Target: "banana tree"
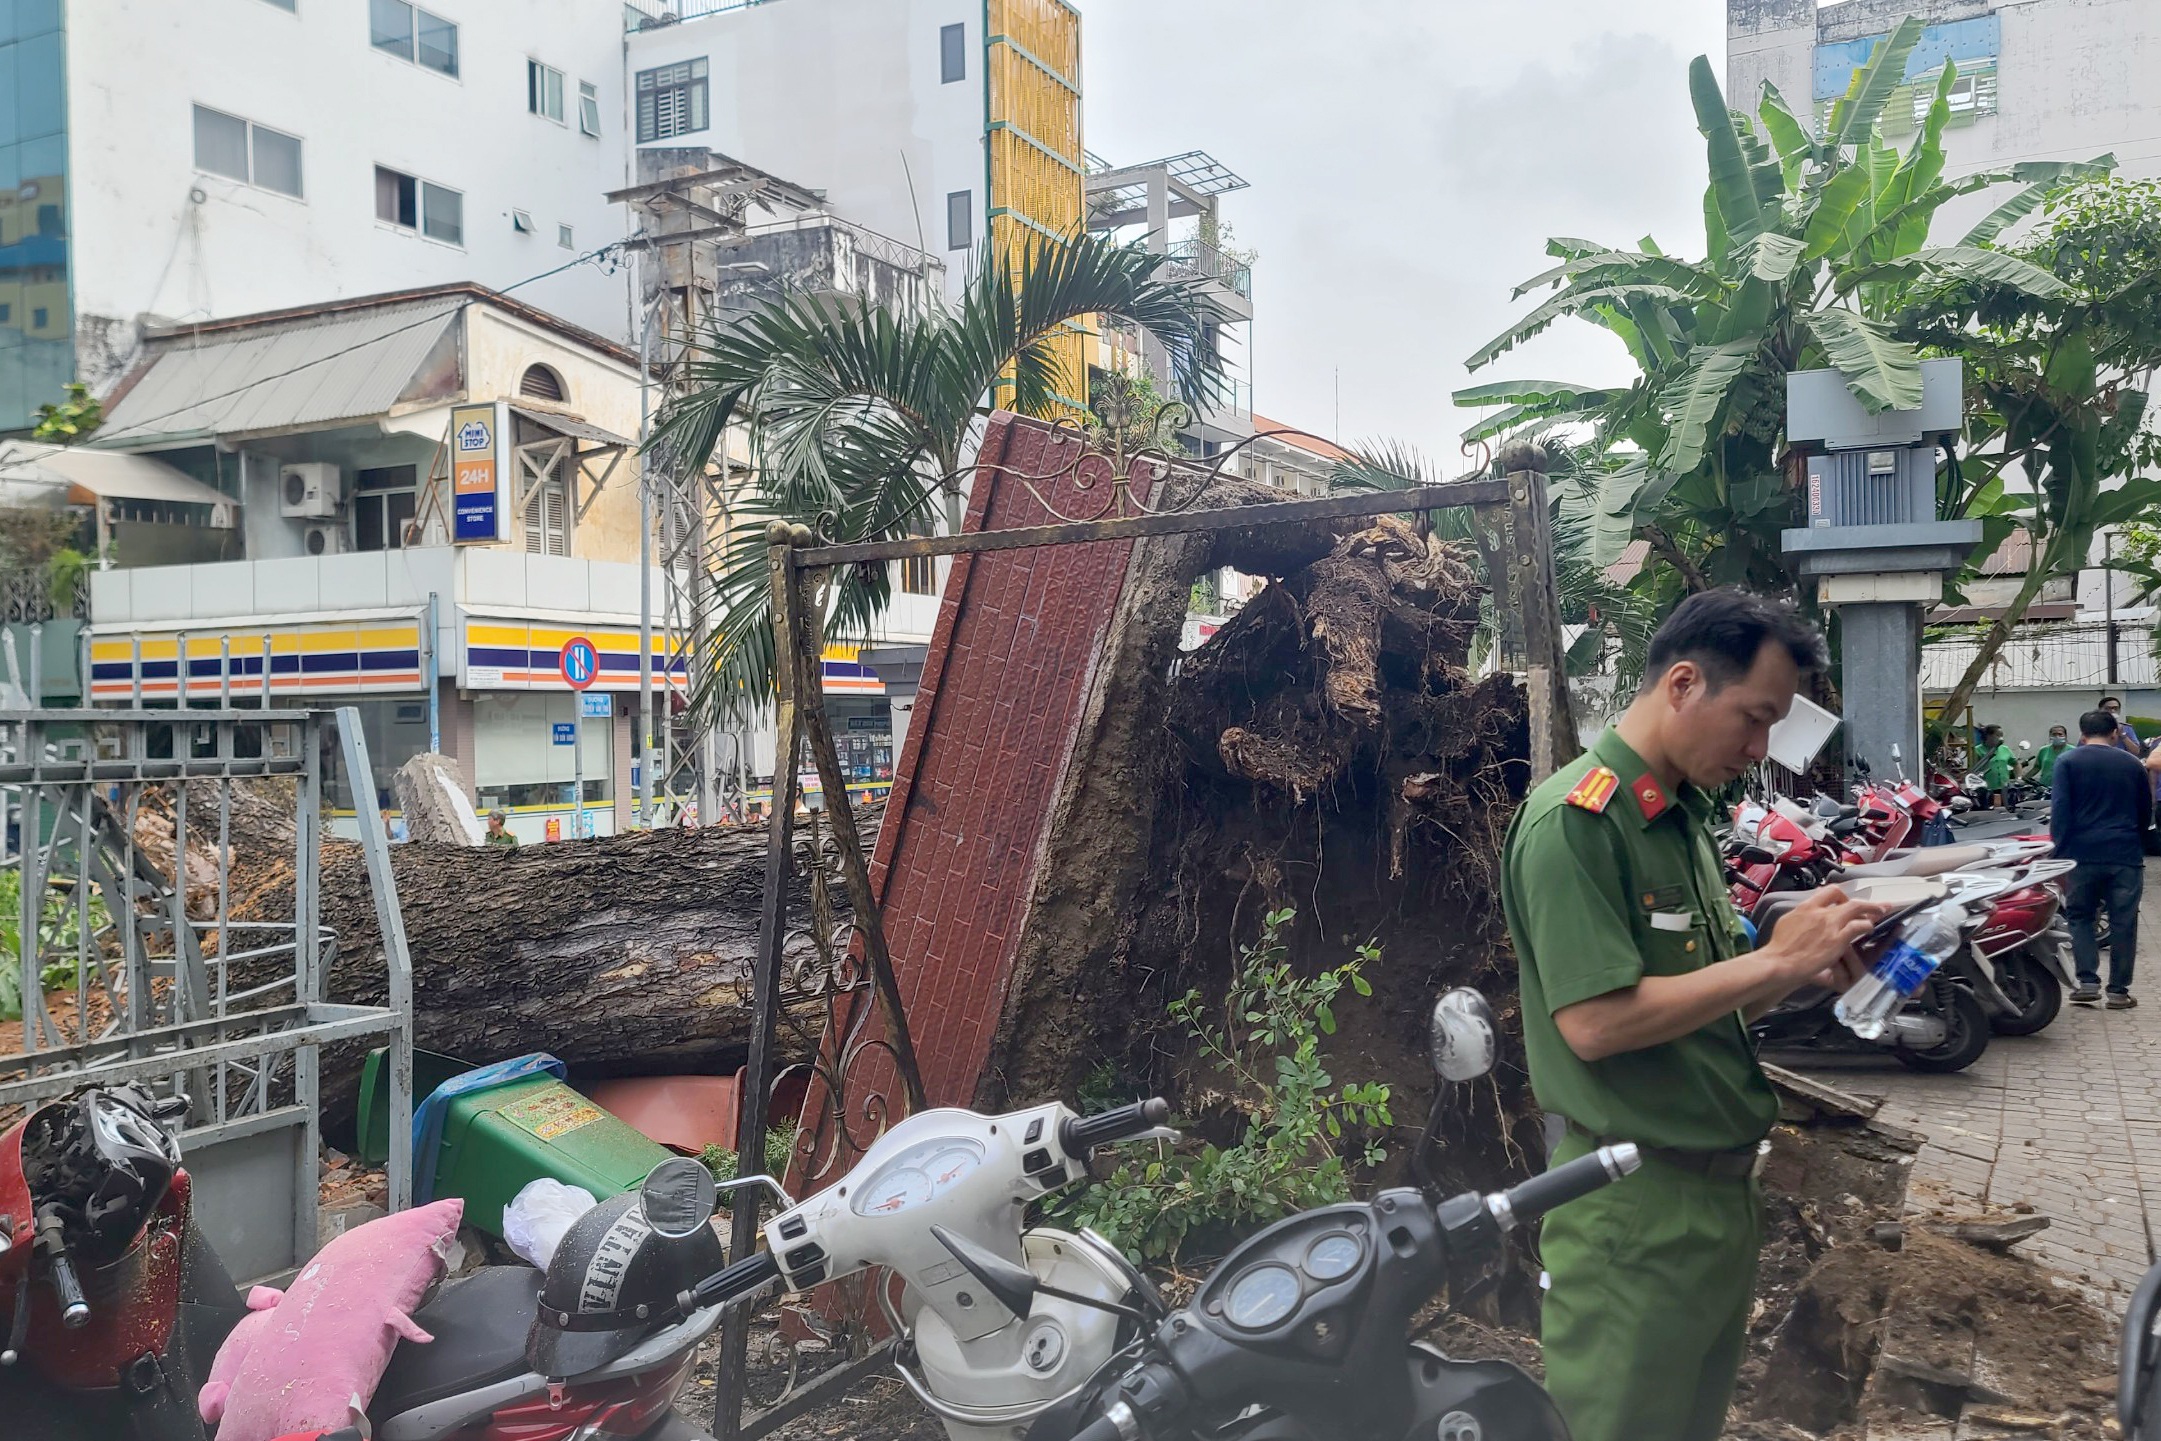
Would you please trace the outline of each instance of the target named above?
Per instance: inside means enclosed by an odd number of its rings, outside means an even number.
[[[694,625],[701,649],[691,707],[703,718],[767,705],[772,692],[773,638],[766,574],[766,526],[774,519],[813,524],[835,542],[891,540],[932,530],[942,501],[958,503],[965,464],[993,407],[1041,417],[1062,413],[1085,378],[1062,373],[1058,343],[1098,315],[1122,319],[1156,337],[1168,354],[1178,394],[1207,399],[1221,386],[1221,365],[1206,332],[1225,315],[1199,282],[1166,271],[1166,257],[1078,232],[1062,238],[1031,235],[1015,255],[986,246],[959,301],[903,310],[820,294],[786,294],[748,316],[710,326],[691,346],[683,363],[683,392],[662,412],[653,447],[684,466],[711,464],[730,427],[747,427],[753,469],[719,524]],[[844,569],[819,598],[831,635],[866,639],[892,598],[887,566]]]
[[[1575,502],[1589,518],[1592,564],[1609,564],[1637,537],[1666,565],[1652,568],[1639,585],[1695,590],[1725,583],[1802,596],[1779,533],[1798,524],[1799,489],[1784,446],[1785,375],[1796,369],[1834,366],[1870,412],[1920,405],[1922,348],[1900,327],[1915,292],[1964,283],[2040,301],[2065,296],[2066,284],[2029,259],[1994,246],[2004,228],[2040,205],[2052,185],[2094,166],[2036,162],[1949,178],[1943,147],[1957,71],[1947,65],[1912,144],[1902,152],[1885,139],[1879,122],[1922,32],[1910,18],[1874,50],[1817,134],[1768,83],[1752,116],[1729,109],[1707,57],[1690,66],[1690,94],[1707,149],[1704,259],[1681,259],[1646,239],[1632,250],[1558,237],[1547,248],[1558,264],[1516,288],[1516,299],[1551,286],[1552,294],[1466,361],[1476,372],[1565,317],[1589,321],[1619,337],[1641,373],[1627,386],[1591,387],[1544,381],[1498,381],[1457,392],[1458,405],[1502,408],[1469,429],[1473,440],[1530,427],[1586,426],[1594,454]],[[1936,213],[1957,198],[2007,184],[2019,189],[1954,245],[1928,244]]]

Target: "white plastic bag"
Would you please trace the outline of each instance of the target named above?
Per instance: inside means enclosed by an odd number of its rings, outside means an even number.
[[[597,1199],[585,1190],[545,1176],[528,1183],[503,1210],[503,1236],[510,1249],[522,1259],[545,1271],[565,1233],[580,1216],[597,1205]]]

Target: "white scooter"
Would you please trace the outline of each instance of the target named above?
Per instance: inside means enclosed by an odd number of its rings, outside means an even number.
[[[1023,1226],[1028,1203],[1085,1177],[1090,1155],[1097,1146],[1150,1137],[1169,1137],[1167,1103],[1152,1099],[1086,1118],[1057,1102],[992,1117],[958,1109],[935,1109],[910,1117],[880,1139],[843,1179],[774,1217],[763,1227],[767,1248],[792,1291],[880,1267],[903,1283],[896,1305],[889,1279],[881,1277],[876,1292],[899,1341],[896,1372],[956,1441],[1010,1441],[1052,1408],[1076,1401],[1108,1360],[1168,1312],[1149,1284],[1109,1243],[1091,1233]],[[973,1276],[963,1259],[987,1256],[1034,1275],[1033,1303],[1018,1313]]]

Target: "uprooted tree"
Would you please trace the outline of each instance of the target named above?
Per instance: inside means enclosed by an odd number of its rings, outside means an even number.
[[[1475,677],[1465,668],[1482,598],[1466,554],[1403,517],[1272,527],[1138,543],[1104,651],[977,1100],[987,1106],[1074,1093],[1104,1070],[1174,1094],[1202,1131],[1227,1142],[1245,1122],[1249,1101],[1223,1090],[1170,1015],[1190,988],[1218,1001],[1269,913],[1290,910],[1289,951],[1300,971],[1317,975],[1377,944],[1381,962],[1365,969],[1375,998],[1339,1008],[1323,1052],[1345,1079],[1384,1079],[1393,1089],[1390,1167],[1399,1167],[1432,1102],[1423,1023],[1435,993],[1454,983],[1479,986],[1515,1034],[1515,986],[1496,880],[1502,834],[1529,781],[1527,704],[1510,676]],[[1521,1173],[1535,1145],[1519,1063],[1462,1098],[1444,1120],[1446,1168],[1467,1182]],[[1193,654],[1177,651],[1187,595],[1195,577],[1226,565],[1275,581]],[[1224,486],[1215,504],[1261,504],[1282,498],[1260,487]]]

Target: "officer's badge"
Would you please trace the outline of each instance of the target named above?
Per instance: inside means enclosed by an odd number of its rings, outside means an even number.
[[[1646,773],[1635,783],[1633,794],[1646,821],[1654,820],[1667,809],[1670,803],[1668,798],[1653,778]]]
[[[1599,815],[1603,813],[1619,787],[1617,772],[1605,767],[1595,767],[1584,775],[1565,798],[1567,803]]]

